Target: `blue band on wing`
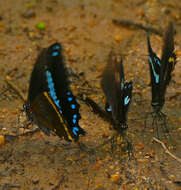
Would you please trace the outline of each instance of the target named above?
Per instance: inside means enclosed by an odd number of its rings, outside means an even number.
[[[155,82],[158,83],[159,83],[159,76],[155,71],[151,57],[149,55],[149,61],[151,64],[152,70],[155,78]],[[158,59],[157,62],[158,64]]]
[[[72,101],[74,99],[72,97],[68,97],[68,101]]]
[[[52,47],[53,50],[57,50],[61,48],[60,47],[59,45],[56,45]]]
[[[60,53],[56,51],[54,52],[52,52],[52,56],[54,56],[54,57],[58,55]]]
[[[71,108],[74,109],[75,109],[76,105],[75,107],[75,104],[71,104]]]
[[[72,121],[75,125],[77,120],[75,119],[74,119]]]
[[[74,114],[73,117],[75,120],[77,118],[77,114]]]
[[[48,83],[49,91],[51,97],[56,105],[59,109],[59,110],[61,113],[60,100],[57,100],[57,98],[54,86],[53,79],[51,73],[52,72],[46,71],[46,75]]]
[[[124,100],[124,105],[127,105],[130,101],[130,99],[127,95]]]
[[[159,65],[160,66],[161,66],[160,62],[158,58],[154,57],[154,59],[155,63]]]
[[[132,84],[130,84],[129,83],[128,88],[131,88],[132,86]]]
[[[75,135],[77,136],[77,132],[80,130],[76,127],[73,127],[73,130],[72,130]]]
[[[109,112],[111,112],[112,111],[111,106],[110,106],[105,109]]]

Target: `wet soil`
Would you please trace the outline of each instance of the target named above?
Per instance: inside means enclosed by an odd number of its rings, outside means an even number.
[[[76,189],[85,190],[174,190],[181,189],[181,163],[166,153],[165,149],[160,144],[153,140],[153,137],[157,137],[156,130],[152,125],[152,119],[148,118],[147,128],[144,128],[144,120],[146,113],[152,111],[150,104],[151,99],[147,47],[145,30],[137,28],[132,29],[113,23],[113,19],[119,20],[123,19],[151,26],[160,31],[164,31],[170,19],[174,21],[176,31],[175,40],[175,49],[177,56],[177,62],[170,85],[167,91],[166,100],[163,111],[167,116],[167,125],[169,129],[168,135],[159,124],[159,139],[164,142],[172,154],[181,158],[181,67],[180,63],[181,47],[181,4],[179,0],[129,0],[125,1],[121,0],[94,1],[88,0],[7,0],[0,2],[0,134],[8,137],[4,144],[0,146],[0,190],[16,189],[29,190],[72,190]],[[122,54],[125,71],[126,80],[133,80],[134,86],[132,103],[128,115],[128,128],[127,135],[132,143],[134,156],[129,157],[124,144],[118,146],[112,153],[111,144],[108,140],[115,133],[110,124],[96,115],[92,111],[85,103],[80,100],[82,118],[79,125],[87,131],[87,136],[80,139],[92,152],[83,152],[76,143],[68,143],[54,135],[48,137],[41,132],[12,139],[11,135],[16,136],[37,129],[36,125],[25,126],[25,113],[21,112],[28,90],[30,74],[37,56],[41,48],[48,46],[57,41],[63,44],[67,67],[71,69],[77,74],[81,74],[81,80],[71,76],[72,88],[75,94],[85,93],[103,108],[104,96],[100,86],[101,73],[107,61],[108,55],[112,49],[118,55]],[[151,32],[151,40],[153,48],[161,56],[162,37]],[[43,30],[39,30],[36,25],[42,21],[46,25]],[[84,82],[88,80],[89,86]],[[118,141],[123,140],[118,137]],[[23,93],[22,97],[19,92]]]

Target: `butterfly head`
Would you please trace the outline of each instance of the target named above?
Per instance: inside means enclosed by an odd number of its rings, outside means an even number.
[[[116,122],[115,120],[114,129],[121,133],[123,131],[127,129],[128,127],[127,123],[126,122],[122,122],[117,120]]]
[[[164,100],[161,102],[162,101],[158,102],[152,102],[151,104],[153,108],[154,112],[158,113],[159,112],[160,112],[164,104]]]

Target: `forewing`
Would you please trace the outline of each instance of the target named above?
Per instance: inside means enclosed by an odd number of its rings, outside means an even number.
[[[46,56],[46,49],[42,49],[42,50],[38,56],[32,71],[29,84],[29,88],[27,102],[30,102],[34,100],[36,96],[48,90],[47,85],[45,74],[45,70]]]
[[[85,131],[79,126],[79,121],[81,117],[79,111],[80,105],[77,103],[76,98],[72,93],[69,87],[69,83],[67,77],[67,71],[64,64],[64,60],[61,47],[60,44],[56,43],[49,47],[47,51],[47,66],[46,75],[48,83],[49,91],[49,93],[54,102],[58,108],[60,113],[67,124],[67,126],[72,137],[76,140],[77,140],[80,134],[85,135]]]
[[[118,62],[115,56],[111,53],[110,53],[107,65],[106,66],[104,69],[102,74],[101,85],[105,95],[108,102],[108,104],[106,104],[106,110],[110,112],[111,110],[112,112],[113,120],[115,121],[120,120],[121,101],[121,81],[124,81],[124,73],[122,63],[122,61]]]
[[[156,54],[152,49],[150,41],[149,35],[147,35],[148,51],[149,54],[148,59],[149,66],[150,72],[151,83],[152,93],[152,104],[154,105],[159,104],[159,96],[160,82],[160,78],[161,62],[159,58],[158,58]]]
[[[127,82],[124,84],[124,88],[122,92],[123,96],[122,97],[122,102],[121,106],[122,104],[122,109],[121,109],[122,111],[122,115],[121,113],[122,117],[122,121],[120,122],[125,123],[126,123],[127,119],[127,115],[129,106],[131,102],[132,94],[133,85],[132,80],[131,82]]]
[[[174,30],[173,23],[171,22],[168,27],[165,34],[163,42],[164,45],[163,46],[162,52],[161,65],[160,83],[161,87],[161,92],[160,96],[165,96],[166,89],[171,79],[171,74],[174,69],[176,62],[176,54],[174,52]]]

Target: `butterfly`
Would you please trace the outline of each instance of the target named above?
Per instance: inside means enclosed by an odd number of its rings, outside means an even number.
[[[132,95],[133,84],[132,81],[128,82],[125,82],[124,75],[124,71],[122,62],[122,58],[119,62],[117,59],[111,52],[109,56],[108,62],[102,73],[101,86],[106,97],[107,102],[106,102],[105,106],[105,110],[112,115],[112,116],[114,123],[114,127],[116,130],[120,132],[128,128],[128,125],[126,124],[127,118],[128,109],[131,101]]]
[[[79,138],[79,135],[85,135],[85,131],[79,126],[79,121],[81,118],[79,111],[80,105],[77,103],[76,98],[71,91],[68,80],[67,73],[62,52],[62,48],[60,43],[55,43],[49,47],[43,49],[40,53],[37,59],[32,72],[31,75],[29,88],[27,100],[25,104],[26,112],[28,119],[36,123],[39,127],[46,135],[50,135],[51,132],[53,132],[61,138],[63,137],[65,140],[70,141],[75,140],[76,142]]]
[[[109,142],[111,142],[111,147],[112,153],[117,145],[117,136],[119,136],[123,137],[123,139],[127,144],[127,148],[129,156],[132,155],[132,145],[127,136],[125,132],[128,127],[127,123],[126,125],[128,109],[131,101],[132,95],[133,84],[130,80],[130,82],[125,82],[124,77],[124,73],[122,61],[121,59],[118,63],[116,56],[110,51],[108,62],[102,73],[101,84],[101,86],[106,97],[107,101],[105,105],[105,110],[103,110],[95,101],[88,97],[80,96],[80,97],[87,105],[91,107],[93,112],[98,115],[106,121],[110,123],[114,128],[117,133],[110,138],[101,145],[102,146],[103,146]]]
[[[171,22],[168,27],[165,33],[163,41],[162,55],[160,59],[152,49],[150,41],[149,35],[147,35],[148,51],[149,53],[148,60],[150,72],[151,81],[152,95],[152,100],[151,104],[154,110],[154,118],[158,117],[159,119],[163,119],[165,124],[165,119],[166,115],[161,112],[163,106],[165,102],[165,96],[167,87],[169,84],[171,80],[171,74],[175,67],[176,61],[176,55],[174,52],[174,30],[173,23]]]

